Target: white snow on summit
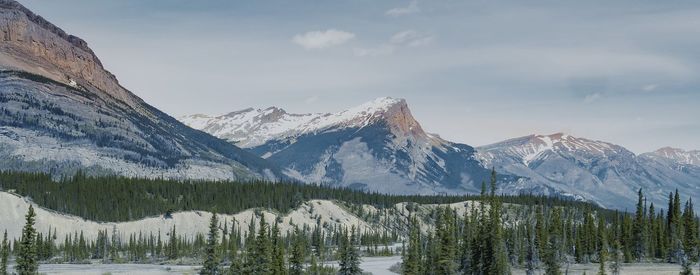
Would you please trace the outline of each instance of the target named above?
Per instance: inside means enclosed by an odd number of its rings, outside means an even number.
[[[337,113],[325,113],[291,114],[282,109],[275,107],[271,107],[264,109],[256,109],[250,108],[217,116],[212,116],[200,114],[185,116],[179,118],[181,122],[195,129],[202,130],[220,138],[230,141],[243,148],[249,148],[261,145],[270,140],[288,138],[310,133],[316,133],[330,128],[363,127],[393,106],[399,104],[405,104],[405,100],[383,97]]]

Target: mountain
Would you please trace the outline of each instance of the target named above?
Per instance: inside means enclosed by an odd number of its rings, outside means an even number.
[[[106,70],[84,40],[69,34],[14,1],[0,0],[0,31],[2,41],[0,45],[0,153],[4,156],[0,161],[0,169],[50,172],[56,175],[71,174],[80,169],[92,174],[115,174],[139,177],[235,179],[276,178],[279,170],[264,160],[224,141],[188,127],[148,104],[120,85],[115,76]]]
[[[642,188],[652,202],[663,207],[667,204],[668,193],[677,189],[683,193],[695,196],[700,195],[700,174],[697,169],[685,164],[684,169],[678,169],[677,158],[669,158],[659,152],[637,155],[621,146],[605,142],[576,137],[561,133],[549,135],[533,135],[516,138],[477,148],[479,158],[483,164],[505,173],[522,177],[517,181],[501,187],[504,193],[529,193],[564,196],[596,202],[605,207],[623,209],[636,204],[638,189]]]
[[[686,151],[682,149],[669,147],[664,147],[652,152],[644,154],[645,157],[660,159],[664,159],[681,165],[700,166],[700,150]]]
[[[262,109],[247,109],[218,116],[192,115],[179,118],[183,123],[226,140],[265,158],[283,168],[286,175],[304,182],[326,184],[355,188],[363,190],[397,194],[468,193],[476,193],[480,191],[482,181],[488,181],[489,171],[481,165],[474,156],[475,150],[471,146],[446,141],[435,135],[426,133],[412,115],[405,100],[385,97],[336,113],[291,114],[277,107]]]

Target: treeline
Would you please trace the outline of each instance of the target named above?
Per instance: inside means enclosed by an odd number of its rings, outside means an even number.
[[[516,220],[502,220],[505,214],[499,197],[494,194],[496,180],[492,180],[490,195],[483,191],[484,203],[479,207],[475,207],[461,218],[451,208],[443,208],[436,223],[434,232],[423,233],[413,217],[407,247],[403,259],[402,268],[403,274],[428,275],[457,274],[510,274],[510,269],[514,267],[525,269],[528,275],[542,270],[547,275],[568,274],[569,263],[599,263],[598,275],[621,273],[622,263],[674,263],[682,266],[682,275],[692,274],[692,266],[699,262],[699,221],[693,210],[693,204],[690,198],[682,205],[679,192],[669,194],[668,211],[657,209],[653,203],[648,206],[640,189],[635,213],[616,213],[612,215],[601,215],[589,208],[580,209],[559,207],[534,206],[530,215],[524,215]]]
[[[321,228],[320,223],[312,227],[307,226],[297,227],[283,235],[276,220],[271,226],[262,216],[258,218],[259,223],[252,222],[246,232],[235,226],[236,222],[221,222],[215,214],[211,218],[208,235],[198,234],[191,239],[183,238],[174,226],[169,232],[146,235],[142,233],[132,234],[123,239],[115,228],[113,232],[99,231],[95,240],[85,238],[83,232],[68,235],[62,240],[58,239],[55,231],[50,230],[44,234],[34,229],[35,213],[31,206],[26,216],[26,221],[20,240],[8,241],[6,231],[0,247],[0,274],[9,274],[8,263],[11,255],[16,261],[15,269],[18,274],[36,274],[41,263],[148,263],[203,264],[199,274],[251,274],[299,275],[306,274],[361,274],[360,263],[360,256],[393,255],[397,252],[388,246],[398,241],[400,236],[385,231],[381,233],[362,233],[354,227]],[[337,261],[336,267],[326,265],[327,261]]]
[[[381,208],[387,208],[401,202],[412,202],[424,204],[446,204],[469,200],[481,200],[480,195],[450,196],[428,196],[414,195],[400,196],[375,193],[368,193],[352,189],[290,183],[209,181],[181,181],[157,179],[139,179],[120,177],[89,177],[80,172],[72,177],[55,180],[48,174],[17,172],[0,172],[0,190],[9,191],[32,198],[34,202],[43,207],[97,221],[126,221],[181,211],[195,210],[210,211],[227,214],[234,214],[250,208],[266,208],[285,213],[310,199],[322,199],[342,201],[351,204],[366,204]],[[499,198],[502,202],[526,205],[534,205],[561,206],[598,208],[588,203],[565,199],[528,195],[503,196]]]

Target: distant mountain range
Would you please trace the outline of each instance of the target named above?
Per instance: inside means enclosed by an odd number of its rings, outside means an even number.
[[[700,151],[687,151],[666,147],[653,152],[637,155],[618,145],[560,134],[526,136],[476,148],[465,144],[447,141],[434,134],[426,133],[412,115],[405,99],[382,98],[336,113],[291,114],[279,108],[247,109],[219,116],[195,115],[181,117],[181,122],[154,108],[120,85],[115,76],[107,71],[85,41],[67,33],[14,1],[0,0],[0,156],[0,170],[40,171],[58,176],[73,175],[78,169],[94,175],[187,179],[288,180],[396,194],[459,194],[480,192],[482,182],[488,181],[490,169],[495,168],[499,173],[499,191],[506,194],[529,193],[562,196],[594,201],[605,207],[624,208],[635,203],[637,190],[642,187],[652,203],[665,205],[668,193],[676,189],[692,197],[700,196]]]
[[[0,44],[0,156],[1,169],[49,172],[58,175],[71,175],[80,168],[90,174],[115,174],[137,177],[235,179],[277,178],[278,169],[261,158],[205,133],[186,127],[175,119],[149,105],[119,84],[115,76],[104,69],[100,61],[84,40],[67,33],[14,1],[0,0],[0,33],[2,37]]]
[[[276,107],[264,109],[248,109],[214,117],[199,115],[182,117],[181,121],[190,126],[210,133],[248,150],[282,167],[286,175],[304,182],[349,187],[363,190],[402,194],[453,193],[474,193],[480,191],[482,181],[487,180],[489,172],[475,157],[475,150],[471,146],[446,141],[435,135],[425,133],[420,125],[413,117],[405,101],[401,99],[381,98],[347,110],[331,114],[290,114]]]
[[[426,133],[412,115],[404,99],[380,98],[373,101],[336,113],[291,114],[277,107],[262,109],[247,109],[219,116],[195,115],[180,117],[183,123],[221,138],[248,150],[280,166],[286,175],[304,182],[337,185],[372,191],[407,194],[446,193],[476,193],[480,191],[481,182],[487,180],[488,169],[494,168],[501,174],[499,191],[508,194],[527,193],[560,196],[593,201],[605,207],[622,208],[634,205],[638,189],[643,187],[651,202],[665,204],[668,193],[677,189],[688,194],[700,195],[700,171],[698,151],[684,151],[680,149],[663,148],[654,152],[637,155],[619,145],[561,134],[524,136],[477,148],[444,140],[433,134]]]

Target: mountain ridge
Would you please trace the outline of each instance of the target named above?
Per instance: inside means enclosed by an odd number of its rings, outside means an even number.
[[[194,130],[148,104],[119,84],[115,76],[106,70],[84,40],[71,35],[14,1],[0,0],[0,81],[0,151],[7,157],[0,161],[2,169],[46,172],[58,175],[69,175],[85,168],[95,173],[112,173],[137,177],[236,179],[275,178],[279,169],[254,155],[200,131]]]

